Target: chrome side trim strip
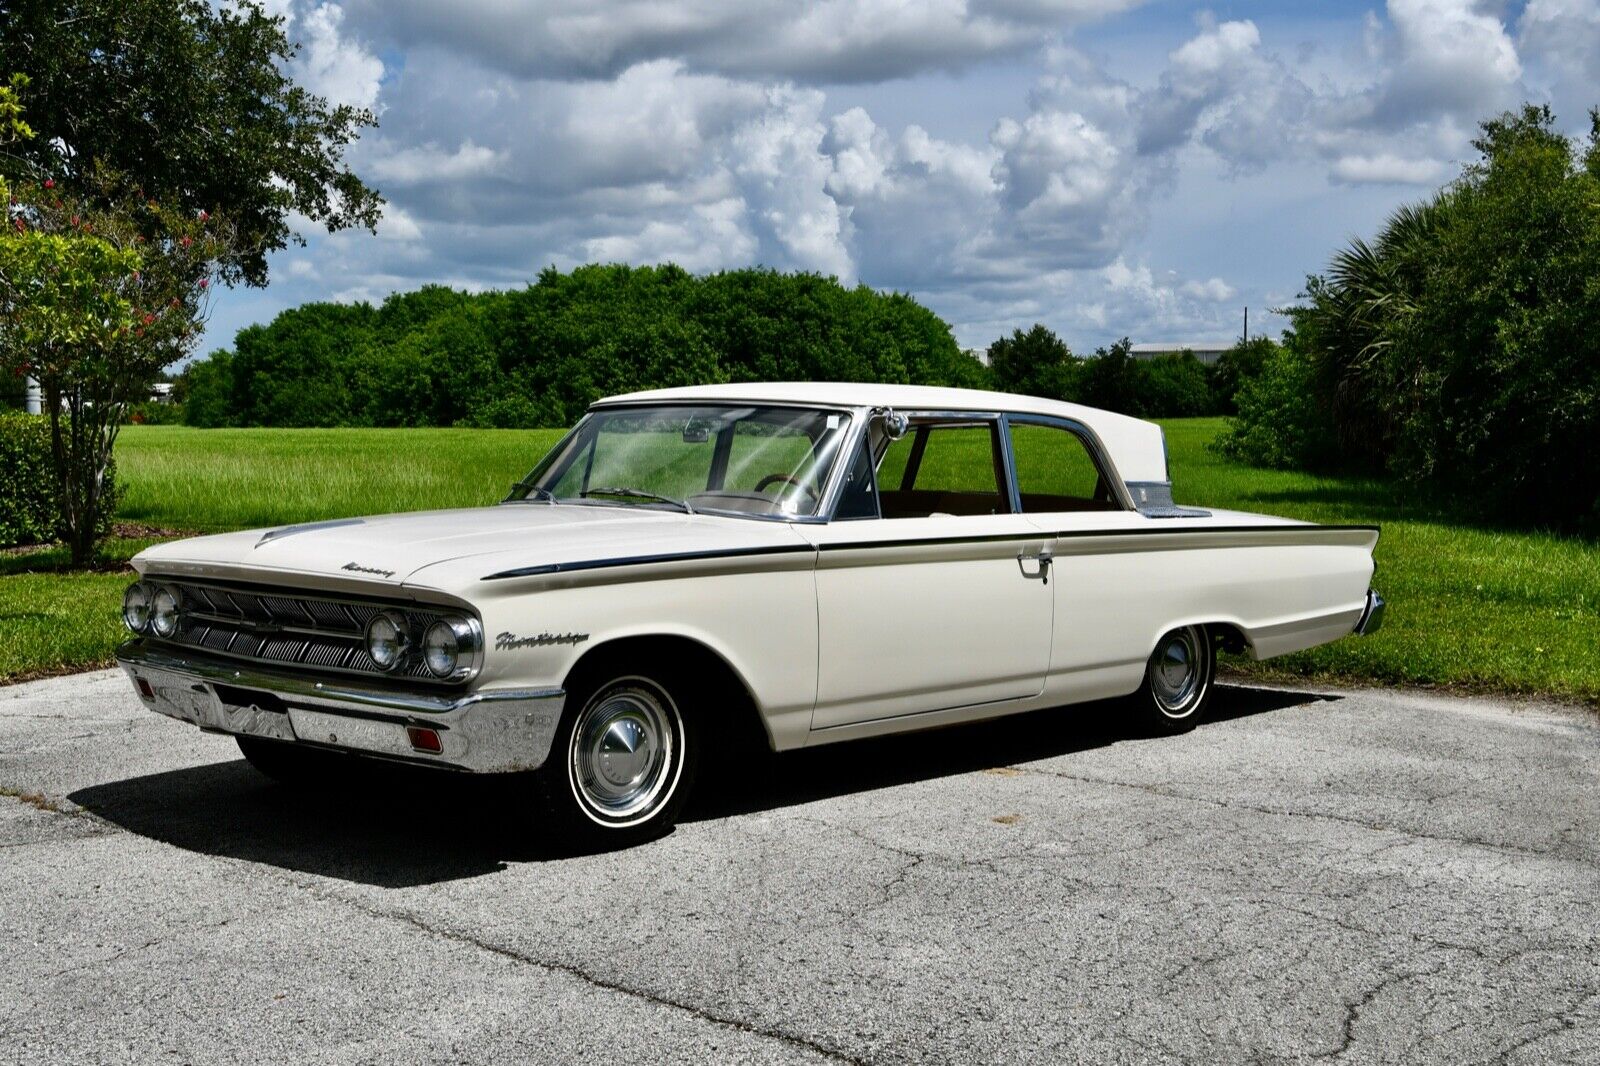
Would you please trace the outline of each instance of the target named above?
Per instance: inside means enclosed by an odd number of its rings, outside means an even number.
[[[783,554],[810,553],[816,551],[810,545],[798,544],[659,554],[545,564],[506,570],[487,575],[481,579],[485,581],[586,571],[599,569],[667,563]]]
[[[814,548],[807,545],[784,545],[585,560],[520,567],[485,575],[483,581],[550,575],[653,564],[817,552],[825,553],[962,544],[979,544],[1052,540],[1117,539],[1145,537],[1186,537],[1261,535],[1314,535],[1322,533],[1381,533],[1379,526],[1302,524],[1288,525],[1182,527],[1164,523],[1145,528],[1053,531],[860,541],[825,543]]]

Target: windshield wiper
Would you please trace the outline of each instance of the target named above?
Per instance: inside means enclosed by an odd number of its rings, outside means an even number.
[[[630,487],[594,487],[580,493],[580,497],[607,496],[645,500],[667,504],[680,509],[686,514],[696,514],[694,508],[686,502],[667,496]]]
[[[517,482],[512,487],[512,493],[523,491],[529,493],[533,499],[558,505],[559,500],[549,489],[526,482]],[[508,502],[525,502],[530,496],[524,496],[513,500],[508,499]]]

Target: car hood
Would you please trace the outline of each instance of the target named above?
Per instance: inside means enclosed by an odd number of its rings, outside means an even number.
[[[200,537],[152,546],[133,559],[138,572],[253,580],[291,574],[307,586],[334,589],[412,586],[460,591],[460,586],[500,571],[601,559],[805,544],[790,523],[682,513],[635,506],[515,503],[491,507],[364,517]]]

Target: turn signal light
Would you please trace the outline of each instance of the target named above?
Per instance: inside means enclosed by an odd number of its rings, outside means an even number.
[[[411,744],[414,750],[431,754],[442,754],[442,743],[438,732],[431,728],[412,726],[408,726],[406,731]]]

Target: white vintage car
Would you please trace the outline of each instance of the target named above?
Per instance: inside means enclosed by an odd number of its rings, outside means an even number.
[[[235,737],[250,763],[281,779],[328,771],[330,750],[480,772],[528,771],[547,825],[618,840],[662,831],[681,809],[705,745],[747,729],[778,751],[1121,696],[1145,727],[1175,731],[1191,727],[1209,704],[1218,647],[1264,659],[1378,628],[1384,604],[1369,588],[1378,529],[1174,506],[1161,428],[1123,415],[1022,396],[940,388],[855,384],[736,384],[635,393],[600,401],[498,506],[338,520],[196,538],[152,547],[133,559],[140,578],[126,593],[123,618],[134,634],[117,656],[150,709]]]

